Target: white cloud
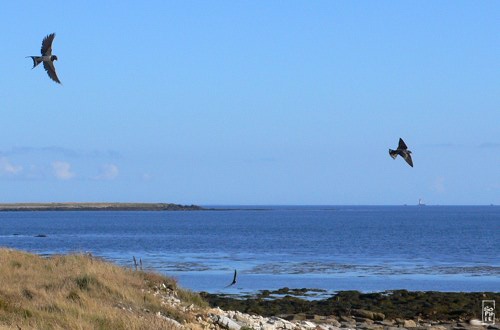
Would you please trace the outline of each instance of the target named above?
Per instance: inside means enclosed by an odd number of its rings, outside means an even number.
[[[0,173],[4,173],[10,175],[16,175],[21,173],[23,169],[24,168],[20,165],[15,165],[11,163],[8,159],[4,157],[0,157]]]
[[[52,166],[53,172],[56,178],[62,180],[67,180],[72,179],[75,175],[75,173],[71,171],[71,166],[69,163],[61,161],[56,161],[52,163]]]
[[[116,178],[119,174],[119,167],[114,164],[104,164],[102,167],[101,172],[96,178],[96,179],[101,180],[112,180]]]

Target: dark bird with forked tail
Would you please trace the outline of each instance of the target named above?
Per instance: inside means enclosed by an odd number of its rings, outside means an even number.
[[[50,78],[57,83],[62,84],[57,76],[53,62],[58,59],[56,55],[52,55],[52,43],[55,37],[55,33],[53,33],[48,35],[43,39],[41,49],[41,56],[26,56],[32,58],[33,62],[33,69],[39,64],[43,62],[43,66],[47,73]]]
[[[237,272],[235,268],[234,273],[232,284],[231,282],[230,284],[226,286],[226,288],[231,286],[235,284],[236,284]]]
[[[412,163],[411,153],[412,153],[407,147],[404,141],[400,138],[399,140],[399,144],[396,150],[389,149],[389,153],[392,158],[395,159],[399,154],[412,168],[413,166],[413,161]]]

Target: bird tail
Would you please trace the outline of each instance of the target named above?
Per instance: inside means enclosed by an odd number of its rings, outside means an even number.
[[[33,61],[33,65],[32,69],[34,68],[43,61],[42,58],[43,57],[37,56],[28,56],[25,58],[31,57]]]
[[[396,150],[389,149],[389,155],[394,159],[397,157],[398,153]]]

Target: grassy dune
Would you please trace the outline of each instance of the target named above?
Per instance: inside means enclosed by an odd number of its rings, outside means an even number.
[[[0,249],[0,329],[172,329],[176,328],[167,318],[173,319],[181,323],[189,323],[193,321],[193,315],[169,304],[162,303],[162,290],[171,292],[175,291],[181,301],[182,307],[193,304],[202,306],[204,303],[197,294],[179,289],[174,280],[154,273],[130,270],[86,255],[66,255],[46,258],[14,250]]]

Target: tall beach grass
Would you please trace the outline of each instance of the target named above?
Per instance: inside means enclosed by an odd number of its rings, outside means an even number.
[[[184,323],[192,321],[193,315],[163,303],[159,294],[153,294],[155,288],[166,287],[174,289],[185,305],[193,304],[204,306],[204,302],[197,294],[178,288],[175,280],[156,273],[131,270],[84,254],[76,254],[46,257],[8,249],[0,249],[0,329],[174,329],[175,325],[159,315]]]

